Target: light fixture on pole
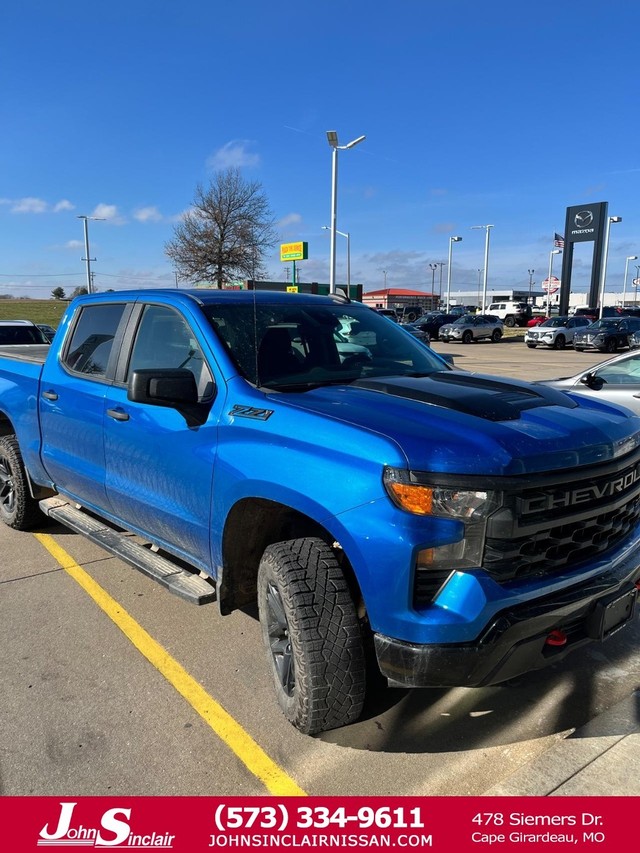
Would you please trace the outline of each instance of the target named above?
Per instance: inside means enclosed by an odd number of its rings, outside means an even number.
[[[622,304],[622,308],[624,309],[626,302],[626,292],[628,272],[629,261],[637,259],[637,256],[627,256],[625,263],[625,268],[623,285]]]
[[[483,284],[482,307],[482,313],[484,313],[486,304],[487,283],[488,275],[489,244],[490,240],[490,229],[495,226],[489,224],[487,225],[480,225],[471,227],[472,230],[485,228],[486,232],[485,244],[484,265]]]
[[[530,269],[528,270],[529,278],[529,293],[528,304],[531,304],[532,296],[532,288],[533,280],[532,282],[534,272],[536,271],[534,269]]]
[[[447,287],[446,309],[446,313],[449,313],[450,305],[450,298],[451,284],[452,272],[451,268],[452,264],[452,247],[453,243],[462,241],[462,237],[458,236],[451,236],[449,239],[448,262]]]
[[[326,131],[327,140],[332,150],[332,182],[331,205],[331,220],[330,231],[331,235],[330,250],[330,272],[329,291],[331,294],[335,293],[336,251],[337,217],[337,184],[338,162],[338,151],[350,149],[367,138],[363,135],[351,141],[345,145],[338,145],[338,136],[336,131]]]
[[[84,237],[86,258],[81,259],[86,261],[87,289],[87,293],[92,293],[92,277],[90,265],[91,260],[96,260],[95,258],[91,259],[89,249],[88,220],[101,221],[105,221],[105,218],[93,217],[83,215],[76,216],[84,221]]]
[[[550,291],[552,284],[553,256],[563,253],[561,249],[554,249],[550,251],[549,272],[547,282],[547,305],[546,316],[549,317],[550,315]]]
[[[336,228],[336,233],[346,238],[347,242],[347,295],[350,296],[351,275],[350,254],[350,232],[343,232],[337,229]],[[322,230],[331,230],[330,226],[322,226]]]
[[[609,216],[607,219],[603,249],[599,302],[599,318],[601,319],[603,315],[604,301],[606,282],[607,267],[610,231],[610,227],[612,223],[618,223],[622,221],[622,217],[616,216]]]
[[[382,269],[381,272],[383,273],[384,279],[384,289],[388,288],[387,287],[387,271],[386,269]]]

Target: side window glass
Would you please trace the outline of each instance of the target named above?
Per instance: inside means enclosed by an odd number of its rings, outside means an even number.
[[[212,399],[214,388],[213,378],[197,340],[183,317],[173,309],[162,306],[149,305],[144,310],[134,343],[127,374],[127,382],[134,370],[151,368],[162,369],[188,369],[194,376],[198,390],[199,401],[203,402]]]
[[[116,332],[125,308],[124,304],[90,305],[81,309],[81,315],[75,327],[71,341],[63,359],[63,364],[72,371],[94,377],[105,377]]]

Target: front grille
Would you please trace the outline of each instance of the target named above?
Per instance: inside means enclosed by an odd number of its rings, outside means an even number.
[[[618,470],[608,464],[600,475],[595,467],[590,477],[535,489],[535,480],[522,491],[506,491],[504,505],[488,522],[482,567],[499,583],[557,573],[599,556],[623,541],[640,522],[640,464],[636,457],[631,464],[621,465]]]
[[[482,567],[499,585],[531,578],[550,576],[572,570],[588,561],[602,556],[625,540],[640,525],[640,449],[618,461],[592,465],[578,480],[575,471],[491,481],[490,488],[503,492],[502,506],[488,519]],[[418,567],[414,573],[413,600],[416,606],[426,605],[433,601],[451,572]],[[465,488],[464,478],[456,478],[455,487]],[[482,486],[480,479],[465,486]]]
[[[602,513],[586,519],[554,525],[530,535],[510,540],[486,538],[483,567],[499,583],[535,576],[552,574],[602,554],[626,537],[640,521],[640,498],[636,498],[621,509]]]

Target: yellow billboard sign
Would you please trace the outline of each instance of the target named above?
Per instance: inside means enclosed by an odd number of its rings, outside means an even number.
[[[288,261],[308,260],[308,242],[298,242],[280,244],[280,258],[281,262]]]

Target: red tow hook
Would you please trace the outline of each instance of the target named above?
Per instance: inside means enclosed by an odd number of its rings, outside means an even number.
[[[567,644],[568,640],[567,636],[563,630],[559,629],[553,629],[545,640],[545,644],[551,646],[563,646]]]
[[[639,580],[635,582],[635,587],[636,589],[640,590],[640,580]]]

